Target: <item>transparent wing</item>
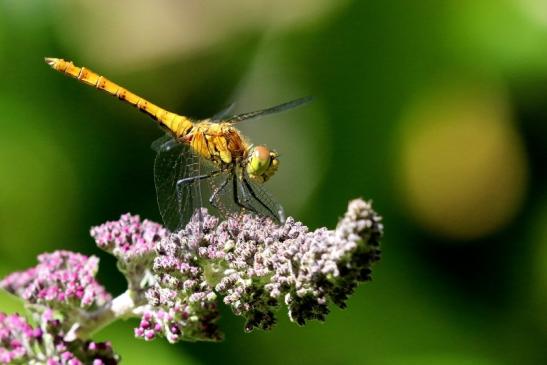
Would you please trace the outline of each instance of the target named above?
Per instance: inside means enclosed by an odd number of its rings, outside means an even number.
[[[208,179],[207,184],[204,188],[207,192],[208,199],[207,204],[208,209],[223,217],[227,217],[234,214],[237,214],[241,211],[242,207],[238,202],[237,196],[238,190],[233,189],[238,187],[234,180],[235,176],[232,171],[227,171],[223,173]]]
[[[285,213],[283,208],[272,195],[259,184],[254,182],[246,176],[240,182],[240,186],[245,204],[247,208],[257,214],[267,216],[280,223],[284,223],[285,219]]]
[[[277,113],[298,107],[299,106],[306,104],[312,101],[314,99],[310,96],[294,100],[272,107],[260,110],[249,112],[231,116],[225,119],[226,122],[237,123],[246,120],[259,118],[268,115]]]
[[[182,143],[178,143],[171,138],[162,137],[163,144],[158,140],[156,145],[157,151],[154,167],[154,178],[157,196],[158,207],[164,223],[168,229],[174,232],[184,227],[188,222],[196,210],[202,206],[202,200],[199,179],[193,183],[181,184],[180,181],[186,178],[191,178],[200,175],[200,158],[192,152],[188,146]]]
[[[222,121],[232,113],[234,108],[235,108],[235,102],[229,105],[211,117],[210,120],[212,122],[217,123]]]
[[[165,135],[155,140],[151,145],[151,149],[155,151],[155,152],[159,152],[161,148],[162,149],[168,149],[169,145],[176,142],[170,134],[165,134]]]

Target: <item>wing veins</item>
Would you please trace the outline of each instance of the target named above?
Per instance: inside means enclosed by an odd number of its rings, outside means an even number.
[[[246,120],[254,119],[273,114],[278,113],[292,109],[308,103],[314,99],[310,96],[301,98],[297,99],[287,102],[268,108],[244,113],[235,115],[227,118],[225,121],[231,123],[237,123]]]

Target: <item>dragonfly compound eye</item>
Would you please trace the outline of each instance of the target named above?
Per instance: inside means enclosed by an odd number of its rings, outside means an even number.
[[[276,171],[278,166],[277,153],[268,149],[267,147],[263,146],[256,146],[252,148],[250,155],[249,153],[247,167],[246,165],[247,172],[251,178],[259,182],[263,182],[269,179]]]

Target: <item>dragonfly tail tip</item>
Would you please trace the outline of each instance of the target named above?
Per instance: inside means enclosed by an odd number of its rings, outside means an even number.
[[[44,60],[46,63],[52,67],[54,67],[56,63],[60,62],[58,58],[45,57]]]

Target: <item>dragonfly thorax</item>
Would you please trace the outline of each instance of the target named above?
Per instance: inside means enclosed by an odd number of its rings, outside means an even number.
[[[278,168],[279,164],[278,156],[277,152],[271,150],[265,146],[251,146],[248,152],[246,162],[246,171],[250,178],[260,183],[267,181],[270,177],[274,175]]]
[[[189,144],[194,151],[203,158],[212,162],[218,166],[224,168],[238,163],[242,161],[248,148],[245,141],[238,130],[228,123],[213,123],[204,121],[196,124],[187,135],[183,137],[183,141]]]

